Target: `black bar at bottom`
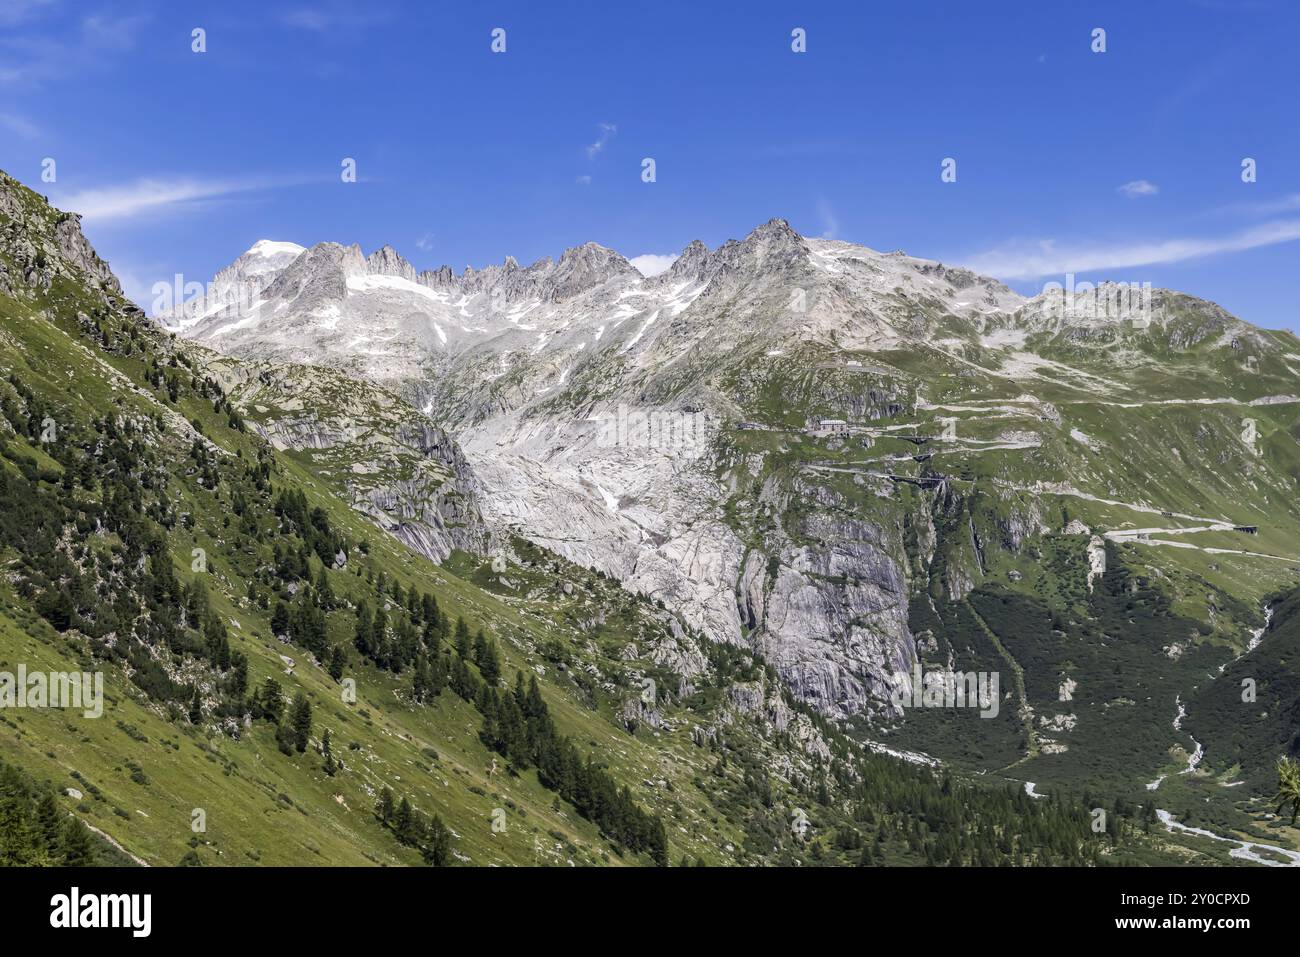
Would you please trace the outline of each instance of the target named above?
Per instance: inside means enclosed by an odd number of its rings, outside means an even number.
[[[1261,931],[1279,933],[1295,929],[1296,877],[1281,868],[1170,869],[687,869],[598,871],[569,869],[170,869],[0,870],[0,907],[9,944],[44,935],[121,941],[125,946],[200,942],[209,939],[337,945],[349,941],[372,946],[404,934],[485,933],[495,941],[517,934],[522,940],[568,928],[559,939],[584,940],[589,932],[671,937],[690,926],[692,943],[715,934],[721,939],[769,935],[776,922],[795,932],[813,921],[817,934],[858,938],[884,926],[915,935],[915,940],[994,940],[989,935],[1044,933],[1046,941],[1158,936],[1174,939],[1193,934],[1230,944],[1236,935]],[[117,927],[70,926],[116,919]]]

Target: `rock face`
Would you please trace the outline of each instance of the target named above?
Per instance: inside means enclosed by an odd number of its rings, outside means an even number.
[[[392,276],[404,279],[410,282],[416,282],[417,276],[414,267],[406,260],[390,245],[385,245],[379,250],[369,256],[366,261],[367,270],[370,274]]]
[[[321,477],[337,485],[354,508],[414,550],[440,564],[457,548],[478,555],[489,554],[496,539],[481,515],[481,486],[455,440],[397,398],[370,384],[351,380],[327,370],[267,363],[249,363],[213,358],[205,370],[221,383],[252,428],[278,448],[304,452]]]
[[[760,719],[759,725],[765,733],[789,734],[805,755],[825,761],[830,760],[830,750],[823,737],[807,716],[790,708],[781,694],[780,688],[771,686],[764,680],[732,684],[727,690],[730,716],[756,717]]]
[[[1092,591],[1096,580],[1100,578],[1105,573],[1106,565],[1106,552],[1104,540],[1099,536],[1094,535],[1090,539],[1087,550],[1089,566],[1087,578],[1088,590]]]
[[[98,256],[81,231],[79,214],[56,211],[36,203],[26,203],[16,180],[0,171],[0,211],[9,221],[0,242],[3,246],[6,261],[0,261],[0,290],[19,299],[36,292],[48,292],[55,278],[62,277],[79,281],[82,275],[90,279],[106,295],[120,301],[124,299],[120,285],[107,263]]]
[[[912,598],[960,601],[990,577],[997,553],[1017,554],[1042,535],[1091,531],[1047,496],[1081,494],[1070,482],[1087,478],[1091,495],[1118,499],[1097,448],[1072,437],[1073,396],[1142,402],[1151,379],[1142,372],[1173,348],[1217,349],[1215,361],[1266,363],[1281,342],[1205,303],[1156,290],[1157,321],[1140,326],[1109,312],[1057,315],[1046,297],[1024,298],[993,279],[935,262],[799,235],[782,219],[714,248],[692,241],[664,274],[644,278],[619,254],[592,242],[522,267],[513,259],[482,269],[418,271],[389,246],[366,257],[358,247],[319,243],[276,272],[262,274],[253,306],[209,315],[183,333],[223,352],[260,361],[308,363],[388,388],[463,448],[464,463],[429,455],[474,488],[474,510],[457,511],[458,499],[394,480],[355,479],[354,501],[430,555],[488,526],[517,533],[660,601],[709,638],[758,649],[798,697],[831,716],[886,709],[890,675],[909,670],[918,652],[908,624]],[[325,439],[282,431],[301,426],[284,416],[280,440],[311,444]],[[362,472],[377,468],[374,449],[356,449]],[[1145,489],[1130,489],[1129,502],[1153,500]],[[998,581],[1020,581],[1004,568]]]
[[[908,587],[895,557],[902,543],[883,541],[881,528],[852,518],[836,518],[829,514],[810,515],[801,530],[807,544],[783,549],[775,582],[766,582],[766,613],[754,637],[758,646],[771,649],[772,660],[797,696],[830,713],[853,714],[887,693],[890,674],[909,668],[916,655],[906,616]]]

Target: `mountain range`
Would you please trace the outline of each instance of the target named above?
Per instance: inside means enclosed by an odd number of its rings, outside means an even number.
[[[1289,652],[1300,568],[1300,343],[1183,293],[1118,283],[1023,295],[960,267],[798,234],[778,218],[714,249],[692,241],[663,273],[647,278],[619,253],[590,242],[525,267],[418,271],[394,249],[261,240],[200,289],[176,282],[144,316],[66,214],[6,176],[0,183],[5,508],[30,501],[30,521],[5,520],[0,659],[108,671],[109,721],[79,721],[34,709],[4,714],[11,812],[49,797],[97,832],[104,861],[219,863],[1295,863],[1298,833],[1271,814],[1276,758],[1300,753],[1300,697]],[[903,705],[899,682],[919,670],[1001,675],[984,709]],[[1088,815],[1100,805],[1112,821],[1098,838]]]
[[[960,476],[999,499],[947,564],[944,596],[958,600],[990,573],[984,538],[1015,556],[1025,538],[1064,530],[1054,514],[1063,503],[1125,542],[1160,512],[1175,510],[1206,526],[1264,526],[1264,538],[1179,538],[1180,544],[1241,545],[1272,541],[1278,560],[1295,557],[1290,519],[1265,518],[1295,487],[1290,446],[1277,460],[1239,438],[1252,427],[1258,444],[1280,441],[1296,407],[1298,347],[1293,335],[1257,329],[1207,302],[1164,290],[1099,289],[1025,299],[995,280],[939,263],[796,234],[780,219],[713,250],[693,241],[661,275],[645,278],[618,253],[590,243],[530,265],[418,272],[389,246],[365,257],[359,248],[320,243],[288,262],[287,244],[260,242],[212,282],[216,291],[258,276],[246,299],[181,328],[182,336],[234,356],[328,367],[393,390],[456,438],[484,491],[481,504],[490,519],[669,606],[711,638],[761,648],[796,693],[826,713],[847,718],[887,697],[890,676],[916,660],[908,619],[909,580],[899,482],[933,482],[950,498]],[[629,413],[706,441],[659,441],[652,432],[607,440]],[[1146,431],[1189,412],[1199,413],[1193,435],[1152,448]],[[1231,455],[1257,496],[1234,496],[1235,478],[1202,460],[1208,446],[1221,461]],[[844,419],[848,432],[818,443],[814,422]],[[1136,506],[1102,516],[1091,496]],[[1285,562],[1272,568],[1279,583],[1294,575]],[[858,493],[847,497],[834,488],[846,480]],[[1207,501],[1209,491],[1237,501]]]

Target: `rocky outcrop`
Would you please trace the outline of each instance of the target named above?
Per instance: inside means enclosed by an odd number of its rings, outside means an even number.
[[[764,680],[757,681],[733,683],[727,687],[727,715],[733,718],[739,715],[754,720],[766,737],[774,733],[788,734],[802,753],[824,761],[830,761],[830,750],[823,736],[806,714],[790,709],[780,687],[770,685]]]
[[[910,669],[916,650],[906,622],[907,586],[889,543],[885,542],[880,528],[864,521],[817,512],[807,518],[801,531],[804,544],[785,546],[773,581],[768,580],[769,570],[750,564],[741,585],[753,611],[762,606],[763,615],[749,641],[773,664],[795,695],[827,713],[849,715],[878,705],[893,672]],[[752,604],[762,579],[763,606]]]
[[[222,382],[252,428],[278,448],[306,452],[321,477],[335,483],[355,509],[414,550],[441,564],[456,549],[483,555],[490,553],[495,537],[481,515],[481,486],[456,441],[389,393],[326,371],[269,363],[238,363],[222,359],[209,362],[209,371]]]
[[[120,284],[105,261],[100,258],[82,233],[79,214],[52,209],[14,179],[0,171],[0,215],[5,221],[0,230],[0,291],[20,299],[49,291],[56,277],[64,277],[119,301],[124,298]]]

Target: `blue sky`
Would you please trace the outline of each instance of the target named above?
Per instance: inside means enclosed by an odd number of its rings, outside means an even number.
[[[672,255],[696,237],[713,246],[777,215],[801,231],[976,267],[1029,294],[1071,269],[1081,279],[1149,282],[1201,295],[1262,326],[1300,328],[1293,284],[1300,258],[1300,137],[1295,37],[1300,33],[1300,5],[1283,0],[1151,0],[1141,3],[727,3],[257,2],[193,3],[0,0],[0,166],[63,206],[85,212],[86,233],[138,298],[175,271],[202,282],[258,239],[393,245],[419,268],[536,259],[590,239],[628,255]],[[340,163],[355,158],[359,182],[341,182]],[[795,27],[806,29],[807,53],[790,50]],[[941,162],[956,159],[957,182],[941,182]],[[1257,182],[1241,182],[1244,157],[1257,162]],[[506,29],[506,53],[489,49],[496,27]],[[206,53],[191,51],[195,27],[206,29]],[[641,182],[645,157],[656,160],[656,183]],[[40,182],[44,159],[56,160],[56,182]],[[1096,27],[1106,30],[1106,53],[1091,52]]]

